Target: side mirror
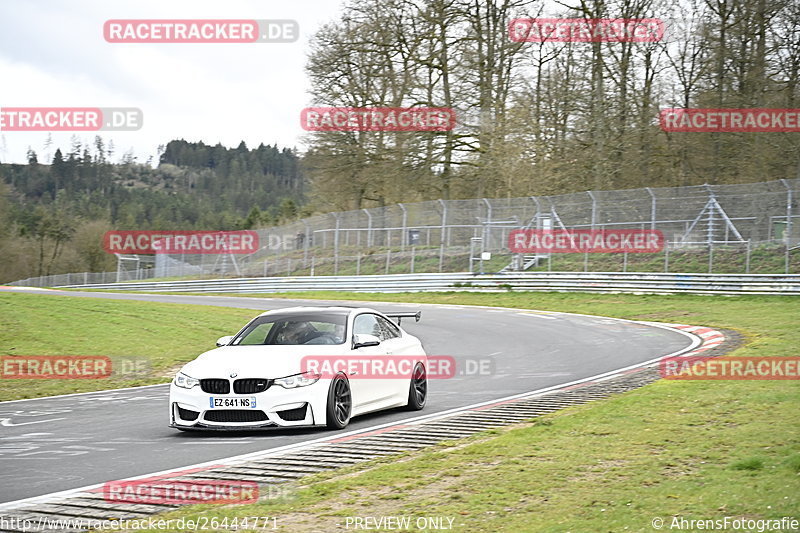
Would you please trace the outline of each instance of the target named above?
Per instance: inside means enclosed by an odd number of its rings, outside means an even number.
[[[228,345],[232,340],[235,337],[231,336],[224,336],[219,338],[216,342],[216,346],[219,347]]]
[[[353,336],[353,349],[357,349],[363,347],[378,346],[381,342],[379,338],[373,335],[365,334],[357,334]]]

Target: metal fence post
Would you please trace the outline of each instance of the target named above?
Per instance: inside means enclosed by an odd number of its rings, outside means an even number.
[[[596,225],[596,209],[597,205],[596,198],[593,191],[587,191],[587,193],[590,197],[592,201],[591,216],[591,229],[594,230]]]
[[[787,181],[784,178],[779,181],[781,181],[787,190],[787,205],[786,212],[787,224],[786,222],[784,237],[786,242],[785,251],[785,273],[788,274],[790,269],[790,252],[791,242],[792,220],[792,212],[793,192]]]
[[[750,272],[751,247],[751,241],[748,239],[746,246],[746,256],[745,269],[747,274],[751,273]]]
[[[360,274],[361,258],[362,257],[361,253],[358,253],[356,261],[356,276],[359,276]]]
[[[406,208],[403,203],[396,204],[399,206],[402,212],[402,224],[400,244],[401,246],[401,251],[404,251],[406,243],[408,238],[407,233],[407,212]]]
[[[415,247],[412,246],[411,251],[410,269],[410,273],[414,274],[415,264]]]
[[[493,210],[492,206],[490,202],[486,197],[482,199],[486,206],[487,210],[487,216],[486,220],[484,224],[482,235],[485,249],[491,249],[491,225],[493,217]]]
[[[656,222],[656,212],[657,202],[655,194],[652,191],[650,187],[645,187],[646,191],[648,192],[651,197],[651,230],[655,230]]]
[[[475,251],[478,244],[480,247],[480,252],[479,253],[483,251],[484,245],[482,237],[473,237],[470,239],[469,258],[469,269],[470,273],[474,273],[474,263],[476,259],[479,259],[480,261],[479,265],[481,269],[481,275],[482,273],[482,258],[475,258]]]
[[[367,237],[367,247],[372,247],[372,226],[373,222],[372,215],[369,210],[365,208],[363,211],[367,216],[368,220]],[[360,242],[360,236],[359,240]],[[360,231],[359,234],[360,235]]]
[[[664,272],[667,273],[669,272],[669,242],[665,241],[664,249],[665,253],[664,268]]]
[[[340,213],[334,213],[335,221],[336,219],[334,238],[334,275],[338,275],[339,249],[339,243],[340,221]]]
[[[713,240],[709,245],[709,249],[708,268],[708,274],[712,273],[713,267],[714,249]]]
[[[308,266],[308,255],[310,235],[310,228],[308,224],[305,219],[301,219],[302,224],[303,223],[305,231],[305,236],[303,240],[303,266],[306,267]]]
[[[446,243],[447,246],[449,246],[449,234],[446,229],[447,219],[447,205],[445,201],[439,198],[439,202],[442,207],[441,233],[441,242]]]
[[[793,208],[792,204],[793,202],[793,191],[789,185],[786,179],[781,179],[781,181],[787,190],[787,206],[786,211],[787,223],[785,233],[787,239],[787,243],[791,244],[790,243],[791,232],[792,228]]]
[[[444,242],[440,243],[439,264],[439,273],[442,273],[443,271],[444,250],[444,249]]]
[[[387,250],[386,258],[385,273],[387,274],[389,273],[391,254],[391,249]]]
[[[788,243],[785,246],[784,263],[785,261],[785,273],[788,274],[790,269],[790,247]]]
[[[537,196],[531,196],[528,198],[532,199],[535,204],[536,208],[535,214],[534,215],[537,221],[539,217],[539,213],[543,210],[541,208],[540,202]],[[537,228],[535,229],[539,229],[537,223]]]

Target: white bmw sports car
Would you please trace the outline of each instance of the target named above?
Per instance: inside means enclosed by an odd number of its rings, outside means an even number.
[[[368,308],[331,307],[296,307],[265,312],[252,320],[235,336],[219,338],[216,349],[203,353],[180,370],[171,384],[169,406],[170,426],[179,429],[250,429],[271,427],[326,426],[333,429],[345,428],[352,417],[379,410],[405,406],[413,411],[425,407],[427,395],[427,357],[419,340],[400,328],[400,319],[404,317],[419,319],[420,313],[383,314]]]

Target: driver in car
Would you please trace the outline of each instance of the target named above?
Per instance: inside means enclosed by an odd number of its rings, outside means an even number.
[[[287,322],[279,336],[279,343],[282,344],[296,345],[303,344],[316,336],[317,331],[312,325],[307,322]]]

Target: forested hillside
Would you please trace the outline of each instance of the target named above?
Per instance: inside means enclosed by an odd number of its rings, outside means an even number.
[[[27,165],[0,164],[0,253],[3,257],[0,280],[9,281],[31,276],[70,271],[95,271],[114,268],[115,260],[101,249],[102,234],[109,229],[199,229],[214,230],[243,229],[295,219],[304,200],[304,181],[298,157],[292,150],[263,145],[251,150],[243,143],[234,149],[176,140],[165,145],[157,168],[127,160],[116,164],[99,136],[93,146],[82,146],[76,141],[66,155],[57,149],[51,161],[40,162],[37,153],[29,151]]]

